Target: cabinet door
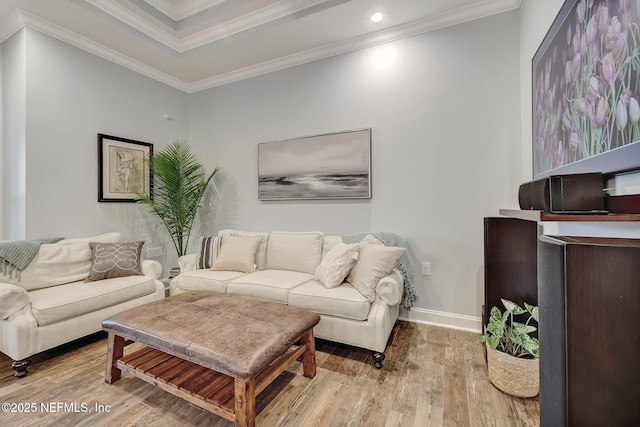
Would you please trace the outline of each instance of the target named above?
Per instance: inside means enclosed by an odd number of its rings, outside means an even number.
[[[568,415],[571,425],[601,425],[632,426],[640,422],[640,248],[629,247],[569,244],[566,249],[566,324],[567,346]]]
[[[557,237],[553,238],[541,238],[539,255],[540,269],[539,281],[540,304],[540,413],[541,425],[597,426],[636,426],[640,418],[640,318],[640,241],[629,239],[608,239]]]

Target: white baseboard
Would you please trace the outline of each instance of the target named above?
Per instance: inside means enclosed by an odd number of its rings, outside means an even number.
[[[468,316],[419,308],[414,307],[409,310],[401,310],[399,318],[401,320],[438,326],[467,331],[472,332],[481,333],[482,327],[482,319],[479,317]]]

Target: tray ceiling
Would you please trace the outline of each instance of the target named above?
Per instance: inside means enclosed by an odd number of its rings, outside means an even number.
[[[520,6],[519,0],[174,0],[1,0],[0,5],[0,42],[4,41],[25,25],[187,92],[193,92],[296,65],[510,10]],[[382,22],[374,23],[368,18],[378,10],[386,16]]]

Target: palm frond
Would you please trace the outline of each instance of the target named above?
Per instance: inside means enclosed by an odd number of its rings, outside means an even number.
[[[179,256],[184,255],[188,245],[192,227],[204,194],[213,176],[219,171],[217,167],[209,176],[205,174],[202,163],[198,160],[190,146],[185,142],[174,142],[155,154],[150,159],[150,166],[153,177],[153,199],[147,195],[138,194],[138,202],[147,205],[160,217],[172,238],[174,245]]]

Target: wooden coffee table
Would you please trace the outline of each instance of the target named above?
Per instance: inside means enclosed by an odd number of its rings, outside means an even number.
[[[109,333],[105,382],[113,383],[119,379],[122,371],[129,373],[209,411],[234,422],[239,426],[255,426],[255,396],[263,390],[297,359],[302,358],[304,376],[313,378],[316,372],[313,328],[320,320],[319,315],[302,309],[245,297],[205,291],[196,291],[178,295],[136,307],[114,315],[102,322],[103,329]],[[146,344],[144,348],[123,357],[124,345],[134,341]]]

